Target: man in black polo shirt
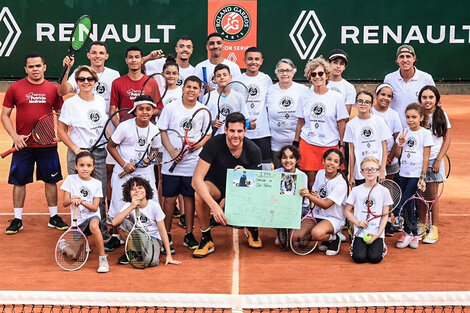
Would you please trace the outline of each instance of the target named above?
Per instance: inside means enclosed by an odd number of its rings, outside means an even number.
[[[206,256],[214,251],[214,245],[210,231],[210,218],[212,213],[215,221],[223,225],[227,225],[227,219],[222,208],[225,198],[227,169],[233,169],[237,170],[248,169],[261,169],[261,152],[257,145],[253,143],[250,139],[245,138],[246,131],[245,122],[245,118],[242,113],[235,112],[230,114],[226,117],[225,128],[225,134],[216,136],[207,142],[199,156],[200,158],[196,167],[192,180],[192,185],[195,190],[196,209],[201,227],[202,235],[199,247],[194,252],[193,257],[197,258],[201,258]],[[258,229],[253,227],[248,227],[244,229],[248,239],[249,246],[253,248],[262,248],[262,243],[258,235]]]

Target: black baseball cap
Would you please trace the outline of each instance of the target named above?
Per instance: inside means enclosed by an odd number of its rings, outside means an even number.
[[[340,58],[344,59],[345,62],[348,63],[348,55],[344,50],[340,49],[333,49],[330,53],[330,54],[328,58],[329,61],[336,60],[334,59]]]

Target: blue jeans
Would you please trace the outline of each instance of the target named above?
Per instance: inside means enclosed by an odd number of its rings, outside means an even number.
[[[402,190],[403,194],[400,203],[394,211],[395,217],[400,211],[405,221],[404,232],[408,234],[412,234],[414,236],[418,235],[417,225],[416,206],[416,201],[407,202],[406,206],[401,210],[404,202],[415,194],[417,190],[417,185],[419,178],[400,177],[400,186]]]

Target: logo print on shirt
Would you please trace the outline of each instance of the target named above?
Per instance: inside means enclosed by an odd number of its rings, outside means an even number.
[[[251,98],[256,98],[258,97],[260,93],[259,92],[259,87],[256,85],[253,84],[248,86],[249,96]]]
[[[95,86],[94,90],[95,94],[102,95],[106,93],[108,89],[108,87],[106,83],[99,81],[98,81]]]
[[[46,103],[46,94],[38,94],[31,92],[25,95],[29,103]]]
[[[84,186],[82,186],[79,191],[82,197],[85,198],[89,198],[87,197],[91,194],[90,193],[89,189]]]
[[[311,108],[311,115],[312,117],[317,119],[322,117],[324,116],[326,112],[326,108],[324,104],[320,102],[316,102],[318,103],[314,103]]]
[[[234,112],[235,111],[233,107],[229,104],[227,103],[223,103],[220,109],[220,114],[225,117],[232,112]]]
[[[148,222],[148,218],[146,217],[147,216],[141,213],[140,218],[141,222],[145,224],[146,223]]]
[[[137,144],[141,147],[143,147],[146,143],[146,137],[144,136],[140,136],[140,134],[138,140]]]
[[[414,149],[414,148],[416,144],[416,139],[413,137],[409,137],[407,140],[406,144],[407,146],[408,147],[412,149]]]
[[[319,190],[318,195],[321,199],[325,199],[327,196],[327,192],[326,185],[322,185]]]
[[[372,212],[374,207],[375,207],[376,201],[374,197],[372,196],[371,195],[369,199],[366,197],[364,200],[363,205],[365,209],[364,213],[368,213],[367,208],[369,207]]]
[[[367,126],[363,128],[361,132],[363,138],[367,138],[366,139],[372,136],[373,132],[371,128]]]
[[[90,122],[94,124],[98,124],[100,122],[101,118],[100,112],[94,109],[92,109],[88,111],[87,115]]]
[[[128,89],[127,92],[128,95],[130,100],[134,100],[137,96],[141,95],[141,91],[140,90]],[[145,92],[142,93],[145,94]]]
[[[287,96],[285,96],[280,100],[279,105],[279,107],[282,109],[287,109],[291,107],[294,102],[294,101],[291,97]]]

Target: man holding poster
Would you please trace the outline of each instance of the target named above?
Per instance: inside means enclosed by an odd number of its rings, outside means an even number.
[[[227,169],[241,170],[244,169],[261,169],[261,152],[257,145],[253,143],[250,139],[245,138],[246,131],[245,122],[245,118],[242,113],[235,112],[227,115],[225,125],[225,134],[216,136],[207,142],[199,156],[199,160],[196,167],[192,180],[192,185],[195,190],[196,209],[201,227],[202,235],[199,247],[194,252],[193,257],[197,258],[201,258],[206,256],[214,251],[214,244],[211,235],[210,222],[211,212],[215,221],[223,225],[227,225],[227,219],[224,213],[223,206],[225,198],[226,182],[226,175]],[[258,228],[252,227],[248,227],[244,230],[248,238],[248,243],[251,248],[262,248],[262,243],[258,235]]]

